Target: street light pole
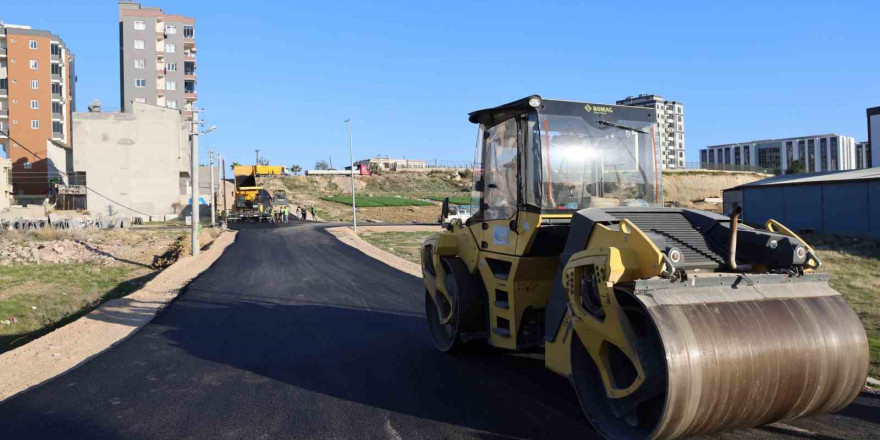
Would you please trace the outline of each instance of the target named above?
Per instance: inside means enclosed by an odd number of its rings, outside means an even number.
[[[353,160],[353,154],[352,127],[352,122],[350,118],[344,122],[347,122],[349,127],[350,153],[351,176],[352,194],[352,202],[353,224],[353,228],[355,233],[357,233],[356,203],[355,182]]]
[[[191,218],[191,255],[196,256],[199,252],[199,240],[198,236],[199,220],[199,194],[198,151],[198,139],[199,133],[198,110],[193,108],[193,113],[191,139]]]
[[[215,186],[214,173],[214,150],[212,147],[209,151],[210,157],[210,166],[209,164],[210,179],[211,221],[211,226],[216,225],[216,219],[215,215],[216,209]]]
[[[223,214],[222,218],[223,224],[223,230],[226,230],[228,225],[228,211],[227,198],[225,166],[225,158],[221,157],[221,162],[222,176],[221,185],[223,197]]]
[[[260,149],[256,149],[256,160],[255,165],[259,165],[259,155]]]

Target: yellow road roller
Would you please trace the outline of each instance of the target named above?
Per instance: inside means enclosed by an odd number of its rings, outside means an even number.
[[[771,219],[761,230],[738,223],[739,209],[726,215],[697,210],[662,207],[662,183],[657,139],[668,134],[656,124],[655,109],[547,99],[534,95],[511,103],[470,113],[470,121],[478,126],[470,219],[449,221],[442,233],[427,237],[421,249],[428,328],[435,347],[446,353],[474,343],[518,351],[543,351],[546,368],[570,379],[587,419],[607,439],[672,439],[759,425],[840,410],[854,400],[866,381],[869,358],[867,338],[858,318],[841,294],[829,287],[827,274],[816,272],[821,263],[811,247],[791,230]]]

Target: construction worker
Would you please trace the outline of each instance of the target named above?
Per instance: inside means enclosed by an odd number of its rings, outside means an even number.
[[[264,209],[262,202],[259,202],[258,206],[259,216],[259,220],[257,220],[261,222],[263,221],[263,217]]]
[[[316,220],[315,209],[316,208],[312,207],[310,208],[312,219],[312,220]]]
[[[283,208],[283,221],[286,225],[288,223],[289,209],[288,205]]]
[[[302,220],[305,221],[307,220],[307,208],[305,207],[303,207],[302,212]]]

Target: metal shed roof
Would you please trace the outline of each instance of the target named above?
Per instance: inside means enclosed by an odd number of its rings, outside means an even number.
[[[880,168],[869,168],[865,169],[844,171],[832,171],[812,173],[802,173],[776,176],[742,185],[724,191],[735,190],[745,188],[767,186],[794,185],[811,184],[834,183],[851,181],[880,180]]]

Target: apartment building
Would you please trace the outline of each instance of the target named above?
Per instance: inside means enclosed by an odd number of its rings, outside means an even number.
[[[744,168],[761,168],[784,175],[791,167],[793,161],[798,160],[802,161],[806,172],[836,171],[857,169],[856,152],[856,143],[853,137],[830,134],[743,142],[711,146],[700,150],[701,166],[708,168],[726,168],[715,165],[730,165],[732,170],[738,165]]]
[[[656,109],[656,120],[660,132],[657,136],[661,165],[663,169],[685,168],[685,138],[683,105],[681,102],[665,100],[662,96],[650,94],[641,94],[636,97],[630,96],[622,100],[615,101],[617,105],[636,106]]]
[[[138,3],[121,0],[118,4],[119,12],[121,107],[124,112],[130,111],[132,102],[142,103],[183,110],[187,120],[192,120],[192,110],[197,99],[196,84],[196,51],[194,19],[178,15],[167,14],[157,7],[143,7]]]
[[[75,106],[75,87],[74,56],[59,36],[44,30],[36,30],[26,26],[0,23],[0,144],[6,156],[12,163],[12,191],[18,203],[39,203],[48,196],[54,181],[65,180],[72,143],[71,119]]]
[[[873,163],[872,151],[871,152],[870,142],[864,141],[856,144],[856,169],[869,168],[875,166],[871,163]]]

